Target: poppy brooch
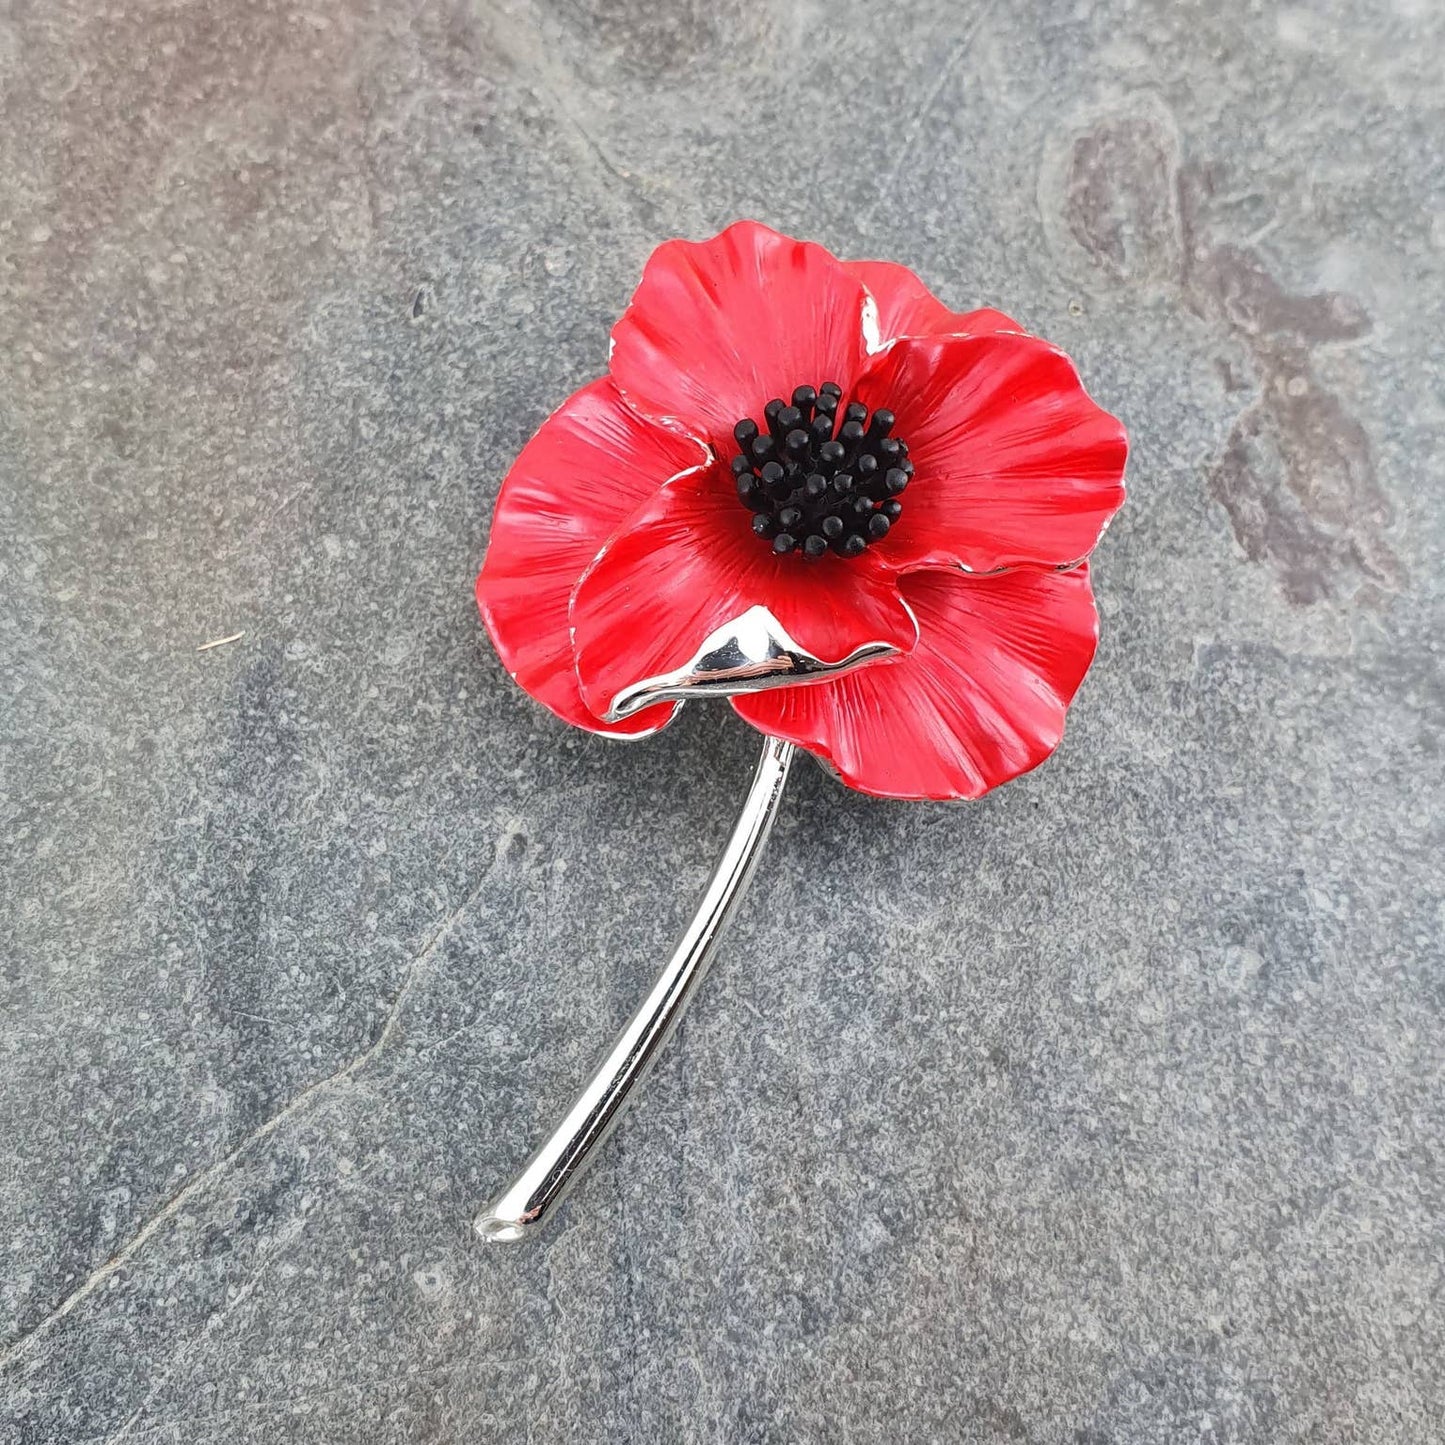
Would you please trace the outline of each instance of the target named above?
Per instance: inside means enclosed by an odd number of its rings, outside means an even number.
[[[546,1220],[610,1129],[679,1018],[755,865],[796,751],[809,752],[848,786],[882,798],[971,800],[1042,763],[1060,742],[1067,710],[1094,656],[1098,629],[1087,558],[1124,499],[1125,429],[1088,397],[1068,356],[996,310],[950,311],[903,265],[838,260],[822,247],[743,220],[706,242],[667,241],[652,253],[631,303],[612,331],[608,374],[575,393],[544,422],[503,480],[475,596],[499,657],[518,684],[566,723],[619,739],[641,739],[666,726],[687,700],[722,697],[766,739],[752,787],[698,912],[653,989],[550,1138],[475,1220],[484,1239],[520,1240]]]

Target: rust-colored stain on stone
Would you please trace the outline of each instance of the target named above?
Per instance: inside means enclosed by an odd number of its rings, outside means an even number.
[[[1210,495],[1224,507],[1240,545],[1251,560],[1268,562],[1276,571],[1288,599],[1302,605],[1335,596],[1342,577],[1353,575],[1394,591],[1404,583],[1403,569],[1383,538],[1393,512],[1378,482],[1365,429],[1334,394],[1319,387],[1308,368],[1308,352],[1290,345],[1271,361],[1261,395],[1239,416],[1209,474]]]
[[[1180,262],[1180,230],[1173,176],[1177,165],[1172,137],[1148,117],[1130,117],[1099,124],[1075,140],[1069,164],[1064,209],[1070,233],[1104,271],[1118,281],[1175,278]]]
[[[1321,383],[1314,364],[1317,347],[1351,343],[1371,331],[1371,320],[1360,301],[1341,292],[1294,293],[1272,273],[1263,252],[1228,235],[1219,214],[1220,168],[1183,160],[1170,118],[1153,102],[1136,114],[1104,115],[1074,139],[1064,168],[1060,205],[1067,231],[1101,272],[1116,284],[1177,286],[1190,310],[1247,350],[1255,367],[1253,386],[1237,376],[1228,358],[1218,362],[1227,392],[1255,391],[1208,471],[1209,494],[1221,505],[1247,558],[1272,567],[1288,600],[1301,605],[1347,595],[1363,602],[1403,587],[1407,574],[1386,538],[1393,510],[1377,476],[1368,433],[1345,399]]]

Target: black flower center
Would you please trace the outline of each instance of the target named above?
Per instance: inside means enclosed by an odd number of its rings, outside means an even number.
[[[902,512],[901,496],[914,471],[906,443],[891,435],[895,415],[881,407],[870,415],[867,406],[853,401],[839,414],[842,390],[830,381],[815,389],[805,384],[794,389],[790,403],[776,397],[765,405],[763,426],[751,418],[741,419],[732,430],[740,451],[731,462],[739,499],[754,515],[752,529],[780,555],[796,551],[808,559],[818,559],[830,550],[846,558],[860,555],[870,543],[883,540]]]

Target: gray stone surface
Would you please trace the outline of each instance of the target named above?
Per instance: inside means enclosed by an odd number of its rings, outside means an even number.
[[[1333,4],[742,2],[60,3],[0,12],[0,756],[4,769],[0,993],[0,1441],[189,1442],[640,1441],[1421,1442],[1445,1439],[1440,771],[1445,18],[1429,0]],[[645,1098],[539,1249],[481,1249],[467,1233],[472,1208],[522,1157],[642,990],[705,877],[756,746],[725,709],[692,708],[669,734],[632,749],[569,735],[505,681],[468,595],[503,466],[552,405],[604,365],[607,332],[653,243],[744,215],[918,268],[951,302],[998,304],[1064,345],[1133,433],[1132,498],[1098,560],[1107,637],[1060,754],[1042,771],[972,808],[871,804],[802,769],[743,920]]]

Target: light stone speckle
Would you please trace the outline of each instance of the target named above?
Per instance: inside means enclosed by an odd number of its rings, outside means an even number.
[[[1036,1445],[1428,1443],[1445,1417],[1441,684],[1445,297],[1445,14],[1429,3],[954,3],[637,0],[94,5],[62,0],[0,14],[0,838],[0,1441],[22,1445],[388,1445],[421,1441],[1026,1441]],[[1098,554],[1105,643],[1055,760],[976,807],[871,804],[800,768],[745,914],[642,1101],[539,1248],[481,1248],[467,1230],[472,1210],[527,1152],[640,995],[702,884],[747,781],[755,740],[724,708],[693,707],[662,737],[630,748],[568,734],[505,680],[469,597],[503,463],[562,397],[605,366],[607,331],[658,240],[706,234],[738,215],[915,267],[953,304],[995,304],[1064,346],[1134,436],[1130,501]]]

